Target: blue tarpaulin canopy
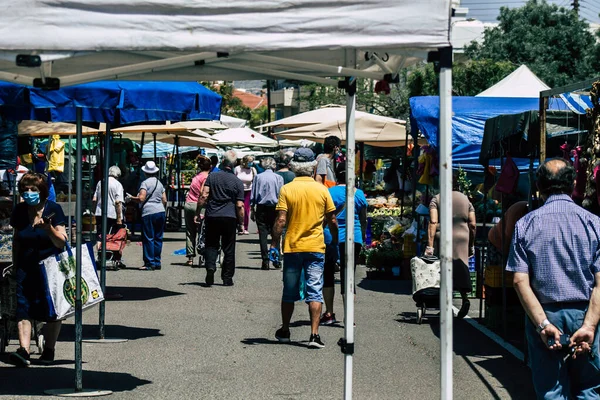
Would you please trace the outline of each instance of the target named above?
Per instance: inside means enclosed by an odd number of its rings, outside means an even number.
[[[515,114],[531,110],[539,110],[539,98],[503,98],[481,97],[453,97],[452,112],[452,146],[453,168],[461,167],[467,171],[476,172],[482,172],[483,168],[479,162],[479,158],[486,120],[493,117],[504,114]],[[421,96],[410,98],[411,117],[411,124],[417,127],[431,145],[437,148],[439,141],[439,96]],[[569,110],[563,100],[552,98],[549,104],[550,110]],[[529,166],[529,159],[514,159],[519,169],[526,170]],[[490,165],[499,166],[499,160],[490,160]]]
[[[174,153],[174,145],[160,142],[156,142],[156,157],[164,157],[170,154]],[[143,145],[142,152],[142,158],[154,158],[154,143],[148,143]],[[198,151],[198,147],[190,146],[178,146],[178,153],[181,154],[189,152]]]
[[[82,107],[83,123],[95,123],[104,122],[111,123],[112,127],[136,123],[152,121],[211,120],[220,119],[221,96],[195,82],[107,81],[64,87],[58,90],[44,90],[0,81],[0,108],[5,118],[16,120],[34,120],[60,122],[76,122],[75,111],[77,107]]]

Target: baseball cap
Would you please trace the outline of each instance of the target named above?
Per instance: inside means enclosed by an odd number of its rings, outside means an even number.
[[[311,162],[315,160],[315,158],[314,154],[312,150],[308,148],[302,147],[303,148],[299,148],[294,152],[293,161],[298,162]]]

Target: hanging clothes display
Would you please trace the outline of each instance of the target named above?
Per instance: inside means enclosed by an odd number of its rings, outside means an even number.
[[[420,177],[418,183],[427,185],[431,185],[433,182],[432,176],[434,175],[436,170],[434,164],[434,149],[430,146],[422,146],[422,153],[418,159],[419,164],[417,173]]]
[[[584,158],[582,158],[583,149],[581,146],[577,146],[572,152],[574,157],[574,163],[573,165],[576,172],[576,180],[574,188],[572,195],[573,200],[579,203],[583,201],[585,193],[586,180],[587,166],[587,160]]]
[[[48,149],[48,172],[58,172],[62,173],[64,170],[65,146],[64,142],[60,140],[60,135],[53,135],[51,142]]]
[[[17,165],[17,148],[18,126],[17,122],[4,119],[5,118],[0,117],[0,169],[15,169]]]

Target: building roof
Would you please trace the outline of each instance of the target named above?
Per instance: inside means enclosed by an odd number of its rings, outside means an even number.
[[[240,99],[244,105],[248,107],[253,110],[261,106],[267,106],[267,99],[265,95],[259,96],[242,90],[234,89],[233,96]]]

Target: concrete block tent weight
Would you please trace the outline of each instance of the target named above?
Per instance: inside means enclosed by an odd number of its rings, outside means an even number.
[[[107,177],[110,151],[106,151],[110,142],[110,124],[121,125],[125,122],[130,123],[162,120],[167,117],[171,120],[185,119],[189,116],[206,118],[207,120],[218,119],[220,115],[221,96],[196,83],[186,82],[175,82],[168,84],[157,84],[153,82],[97,82],[53,91],[48,91],[14,84],[0,83],[0,109],[7,118],[20,119],[24,117],[49,121],[76,122],[76,150],[78,163],[82,158],[82,149],[83,123],[106,122],[104,172]],[[82,199],[82,168],[76,168],[76,191],[78,195],[76,201],[76,268],[75,339],[75,389],[53,390],[48,394],[70,396],[96,396],[110,394],[110,391],[102,391],[84,390],[82,380],[82,314],[81,291]],[[107,178],[103,186],[103,224],[101,268],[101,284],[105,291],[106,263],[105,249],[106,241],[106,206],[108,202]],[[99,308],[99,338],[96,342],[107,343],[104,330],[105,304],[101,302]]]
[[[0,62],[0,79],[29,83],[38,77],[37,84],[67,85],[103,79],[204,80],[291,79],[337,85],[340,77],[363,77],[393,82],[400,68],[427,58],[429,53],[438,55],[437,62],[441,62],[440,85],[440,105],[444,110],[440,125],[442,138],[451,135],[451,96],[450,0],[377,0],[359,4],[351,0],[320,3],[318,11],[310,1],[294,0],[283,3],[276,0],[257,2],[246,0],[231,0],[227,6],[207,0],[153,1],[151,13],[146,0],[130,0],[125,10],[90,0],[79,0],[80,7],[64,7],[62,2],[52,0],[41,3],[34,0],[24,0],[0,15],[0,50],[6,51]],[[441,399],[452,399],[452,338],[451,317],[446,309],[442,314]],[[451,282],[447,282],[451,255],[451,237],[443,231],[441,254],[442,258],[442,303],[450,306]],[[450,148],[441,147],[442,214],[450,215]],[[9,54],[34,58],[30,68],[16,66]],[[344,399],[352,399],[352,374],[345,373]],[[346,338],[346,358],[352,357],[353,343]],[[354,139],[353,129],[348,129],[347,139],[350,144]],[[348,220],[353,220],[354,208],[348,207]],[[348,259],[348,269],[353,271],[353,259]],[[111,29],[106,29],[105,20],[111,20]],[[347,118],[351,118],[354,111],[350,106]],[[35,6],[35,16],[27,11]],[[450,57],[439,57],[440,52]]]

